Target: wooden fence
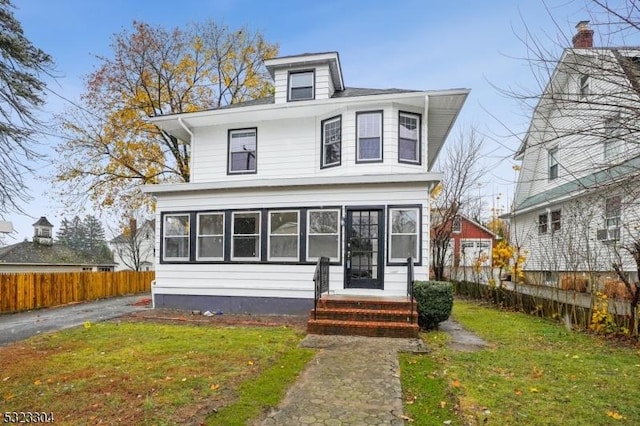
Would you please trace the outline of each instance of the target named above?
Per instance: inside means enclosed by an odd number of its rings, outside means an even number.
[[[30,273],[0,274],[0,312],[15,312],[67,304],[71,303],[136,293],[149,292],[151,288],[151,283],[155,276],[155,271],[136,272],[132,271],[122,271],[120,272],[79,272],[57,273]]]

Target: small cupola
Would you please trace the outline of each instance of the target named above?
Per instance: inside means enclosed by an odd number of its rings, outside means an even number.
[[[42,216],[38,221],[33,224],[34,228],[34,235],[33,239],[34,243],[45,245],[53,245],[53,236],[52,232],[53,226],[47,219],[46,217]]]
[[[265,61],[265,65],[274,81],[275,91],[275,104],[302,101],[306,101],[331,98],[335,92],[344,90],[344,86],[338,52],[333,52],[306,54],[269,59]]]

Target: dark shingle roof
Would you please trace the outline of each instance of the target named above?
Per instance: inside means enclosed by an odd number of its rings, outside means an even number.
[[[53,227],[53,225],[48,221],[46,217],[42,216],[39,220],[32,225],[33,226],[44,226]]]
[[[57,243],[51,245],[47,245],[26,241],[0,248],[0,265],[4,263],[21,264],[73,265],[114,265],[113,259],[106,256],[95,256],[77,251],[67,246]]]

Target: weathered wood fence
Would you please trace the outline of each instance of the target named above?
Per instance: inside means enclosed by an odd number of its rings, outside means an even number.
[[[132,271],[123,271],[119,272],[79,272],[57,273],[30,273],[0,274],[0,312],[14,312],[54,306],[109,297],[146,292],[150,291],[152,281],[155,277],[155,271],[136,272]]]

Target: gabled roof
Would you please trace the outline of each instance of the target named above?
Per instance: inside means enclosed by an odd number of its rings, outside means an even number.
[[[27,241],[23,241],[6,247],[0,248],[0,265],[5,264],[55,265],[84,265],[88,266],[107,265],[114,265],[114,260],[106,256],[95,256],[77,251],[63,244],[55,243],[52,245],[45,245]]]
[[[138,231],[143,229],[145,228],[149,228],[153,233],[155,230],[155,219],[150,219],[145,221],[142,225],[138,226],[137,229]],[[122,233],[110,240],[110,243],[114,243],[116,244],[120,243],[125,242],[127,241],[127,237]]]

